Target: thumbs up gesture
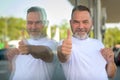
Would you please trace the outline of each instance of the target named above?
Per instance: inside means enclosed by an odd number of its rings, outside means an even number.
[[[64,40],[61,47],[61,51],[63,55],[70,55],[71,53],[72,45],[71,34],[69,29],[67,32],[67,38],[65,39]]]
[[[22,39],[19,43],[18,49],[21,55],[22,54],[28,54],[29,52],[29,47],[27,43],[27,40],[25,38],[24,30],[22,30],[21,35],[22,35]]]

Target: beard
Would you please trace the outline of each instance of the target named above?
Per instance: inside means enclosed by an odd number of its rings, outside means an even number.
[[[86,29],[84,28],[78,28],[74,31],[73,36],[76,37],[78,39],[83,40],[88,38],[88,33]]]
[[[40,30],[36,29],[27,29],[27,31],[31,39],[35,39],[35,40],[45,37],[45,36]]]

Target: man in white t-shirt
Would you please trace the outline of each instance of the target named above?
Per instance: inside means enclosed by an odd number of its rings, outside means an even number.
[[[53,73],[56,72],[55,69],[59,64],[57,63],[58,65],[56,65],[56,61],[58,59],[54,56],[57,56],[55,55],[57,44],[54,40],[48,39],[45,34],[45,32],[44,30],[47,23],[48,23],[45,11],[43,8],[36,7],[32,7],[27,10],[27,31],[30,37],[30,39],[26,40],[24,37],[24,32],[22,32],[23,38],[24,39],[19,42],[19,47],[17,48],[12,49],[8,50],[7,56],[9,61],[10,61],[10,64],[12,64],[12,72],[11,79],[14,80],[51,80],[53,76]],[[61,67],[60,69],[62,70]]]
[[[108,76],[110,78],[113,78],[115,74],[116,70],[116,66],[114,62],[114,55],[112,49],[108,48],[104,48],[104,46],[102,42],[98,40],[94,39],[88,37],[88,35],[91,29],[92,25],[92,19],[90,11],[86,6],[81,5],[77,6],[76,6],[73,8],[70,22],[71,28],[73,35],[72,37],[69,30],[68,29],[67,38],[60,42],[60,44],[58,48],[58,57],[61,62],[65,76],[67,80],[108,80]]]

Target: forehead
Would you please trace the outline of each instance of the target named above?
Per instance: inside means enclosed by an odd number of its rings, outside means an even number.
[[[32,21],[37,20],[41,20],[42,18],[42,16],[40,12],[29,12],[27,15],[27,20],[34,20]]]
[[[88,11],[81,11],[78,10],[74,11],[74,12],[72,16],[72,19],[78,19],[82,20],[87,19],[91,19],[91,17]]]

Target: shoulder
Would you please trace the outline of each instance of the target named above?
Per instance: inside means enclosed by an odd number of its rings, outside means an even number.
[[[46,37],[45,39],[44,37],[44,44],[50,47],[56,48],[58,46],[58,42],[52,39]]]
[[[63,44],[61,43],[65,40],[60,40],[58,44],[59,46]]]
[[[53,44],[58,45],[58,42],[57,41],[52,39],[46,38],[46,40],[49,44]]]
[[[90,42],[97,46],[101,46],[104,47],[104,45],[102,41],[97,39],[89,38]]]
[[[89,40],[97,43],[102,43],[102,41],[97,39],[91,38],[89,38]]]

